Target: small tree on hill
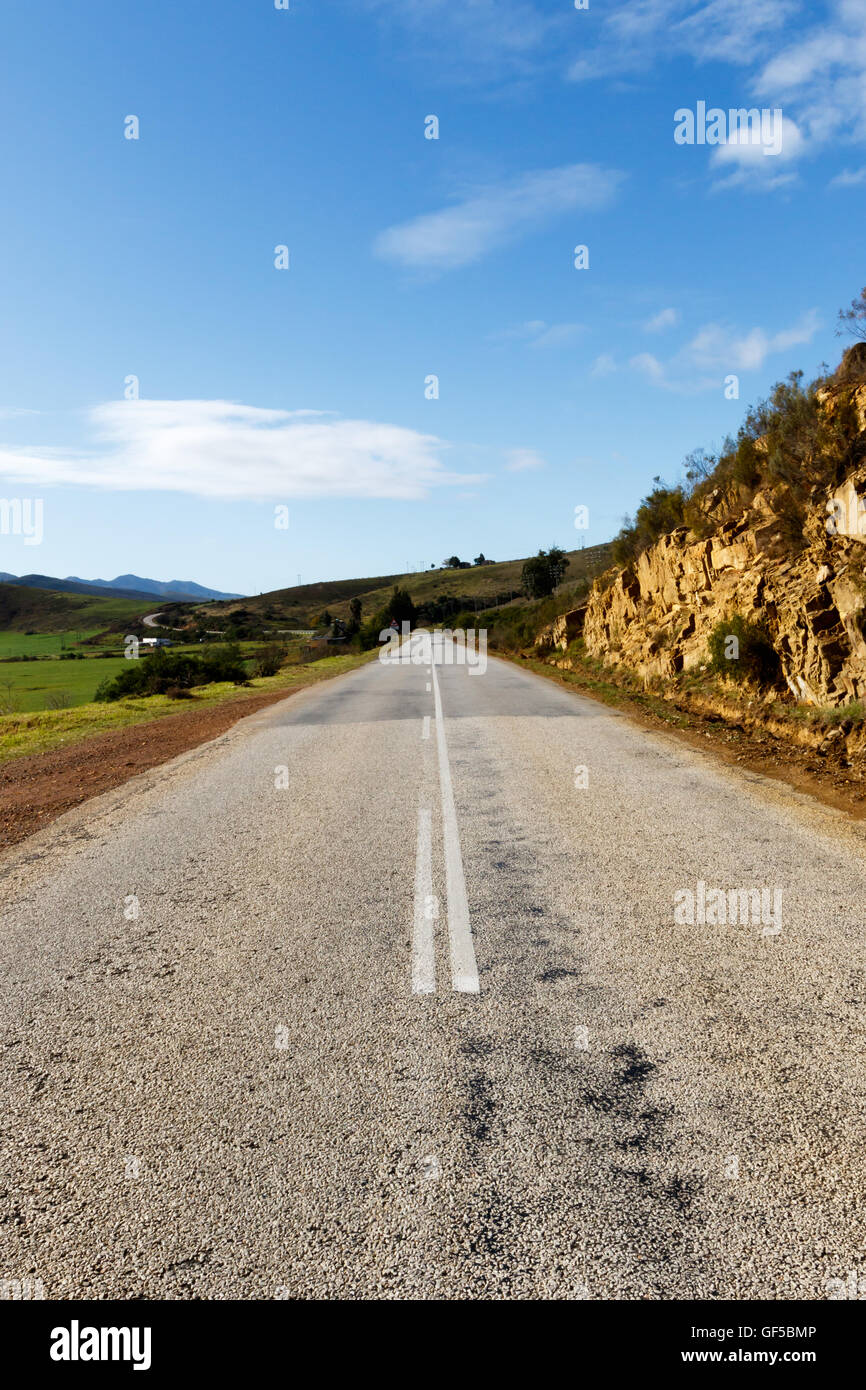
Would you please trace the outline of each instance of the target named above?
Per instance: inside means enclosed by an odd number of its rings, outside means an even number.
[[[524,591],[530,598],[542,598],[550,596],[561,582],[570,563],[564,551],[553,545],[547,552],[540,548],[538,554],[525,562],[522,569],[521,580]]]

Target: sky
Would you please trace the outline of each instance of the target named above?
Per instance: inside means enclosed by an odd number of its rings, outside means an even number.
[[[106,578],[129,572],[250,594],[325,579],[426,568],[452,554],[500,559],[608,540],[658,476],[675,483],[690,450],[716,448],[779,378],[838,362],[837,314],[866,284],[866,0],[603,0],[379,0],[211,0],[207,3],[44,0],[6,9],[0,22],[0,187],[0,499],[42,500],[42,536],[17,534],[12,511],[0,534],[0,571]],[[728,114],[743,107],[767,114],[745,128]]]

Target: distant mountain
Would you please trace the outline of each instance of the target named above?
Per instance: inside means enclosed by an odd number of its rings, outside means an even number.
[[[153,601],[154,595],[140,591],[121,589],[109,589],[81,581],[65,580],[43,575],[33,574],[17,577],[8,573],[0,572],[0,584],[5,584],[23,589],[30,589],[69,594],[76,594],[105,599],[113,596],[119,598]]]
[[[161,582],[139,577],[131,574],[120,576],[111,581],[98,580],[86,581],[74,576],[61,579],[43,575],[34,574],[18,577],[8,572],[0,572],[0,583],[10,583],[21,587],[36,588],[58,592],[103,595],[109,592],[118,597],[137,599],[163,598],[178,601],[202,601],[206,599],[233,599],[245,596],[208,589],[193,582],[178,581]]]
[[[238,599],[245,595],[214,590],[191,581],[174,580],[165,582],[157,581],[132,574],[124,574],[108,582],[100,579],[84,581],[75,576],[68,576],[67,580],[115,590],[134,591],[163,598],[204,600],[209,599]]]

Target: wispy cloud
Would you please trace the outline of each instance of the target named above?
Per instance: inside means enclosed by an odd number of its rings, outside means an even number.
[[[655,333],[674,326],[679,322],[680,314],[676,308],[670,307],[661,310],[644,323],[643,327],[646,332]]]
[[[547,11],[530,0],[414,0],[361,0],[361,5],[387,25],[389,41],[393,49],[395,35],[402,34],[408,42],[408,52],[428,62],[435,56],[441,71],[457,82],[481,79],[497,82],[526,78],[552,66],[569,31],[569,15]],[[353,10],[358,8],[358,0],[351,0]]]
[[[524,448],[508,450],[506,468],[510,472],[520,472],[540,469],[546,466],[545,461],[535,450]]]
[[[557,168],[530,172],[500,184],[483,186],[452,206],[417,217],[383,231],[374,242],[374,254],[410,268],[441,272],[477,262],[484,255],[567,211],[601,209],[611,203],[625,174],[593,164],[577,164]]]
[[[795,325],[771,334],[756,326],[743,335],[713,322],[701,328],[684,350],[683,359],[700,368],[715,368],[731,370],[750,370],[760,368],[769,356],[809,342],[817,331],[820,323],[817,311],[813,309],[804,314]]]
[[[597,356],[592,366],[590,375],[594,377],[603,377],[617,372],[617,365],[613,354],[605,352]]]
[[[0,475],[17,485],[77,485],[124,491],[140,490],[190,493],[205,497],[241,499],[338,497],[418,499],[435,487],[472,484],[482,481],[482,475],[463,475],[445,470],[440,459],[447,446],[438,438],[395,425],[365,420],[341,420],[318,412],[265,409],[221,400],[143,400],[106,403],[90,412],[95,447],[82,451],[0,447]]]
[[[718,386],[720,375],[760,369],[769,357],[811,341],[820,326],[817,310],[809,310],[794,324],[772,334],[756,326],[745,332],[714,322],[703,325],[687,344],[664,362],[655,355],[646,352],[633,355],[628,364],[656,385],[664,389],[686,394]]]
[[[570,341],[582,331],[584,326],[576,322],[549,324],[542,320],[532,320],[491,335],[491,339],[495,341],[519,340],[534,348],[556,347]]]
[[[837,140],[866,142],[866,6],[862,0],[830,0],[826,5],[809,7],[800,0],[611,0],[599,25],[596,40],[567,68],[570,79],[581,82],[640,74],[666,61],[688,57],[697,65],[724,62],[743,70],[743,97],[733,104],[744,108],[759,104],[784,110],[787,122],[784,169],[776,158],[762,163],[736,140],[718,148],[712,156],[716,189],[738,188],[773,189],[792,183],[795,162]],[[713,91],[699,93],[713,106]]]
[[[829,181],[828,188],[859,186],[866,182],[866,166],[862,166],[858,169],[854,170],[845,169]]]
[[[659,384],[663,384],[665,379],[664,368],[656,356],[647,352],[634,355],[630,360],[629,365],[634,369],[640,372],[651,380]]]
[[[786,24],[800,8],[797,0],[694,0],[615,0],[606,7],[597,41],[570,66],[568,75],[574,82],[644,71],[659,59],[688,56],[698,62],[721,61],[739,65],[752,64],[771,54]]]

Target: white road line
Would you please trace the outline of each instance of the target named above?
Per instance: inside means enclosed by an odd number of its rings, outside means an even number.
[[[432,837],[430,808],[419,808],[417,832],[412,965],[412,993],[433,993],[435,989],[435,963],[432,867]]]
[[[427,681],[426,686],[426,691],[430,693],[431,687],[431,683]]]
[[[423,716],[422,735],[422,740],[428,740],[430,736],[430,716]]]
[[[448,755],[438,677],[435,664],[432,668],[434,701],[442,810],[446,876],[447,907],[453,989],[459,992],[478,993],[480,988],[470,922],[458,827]]]

